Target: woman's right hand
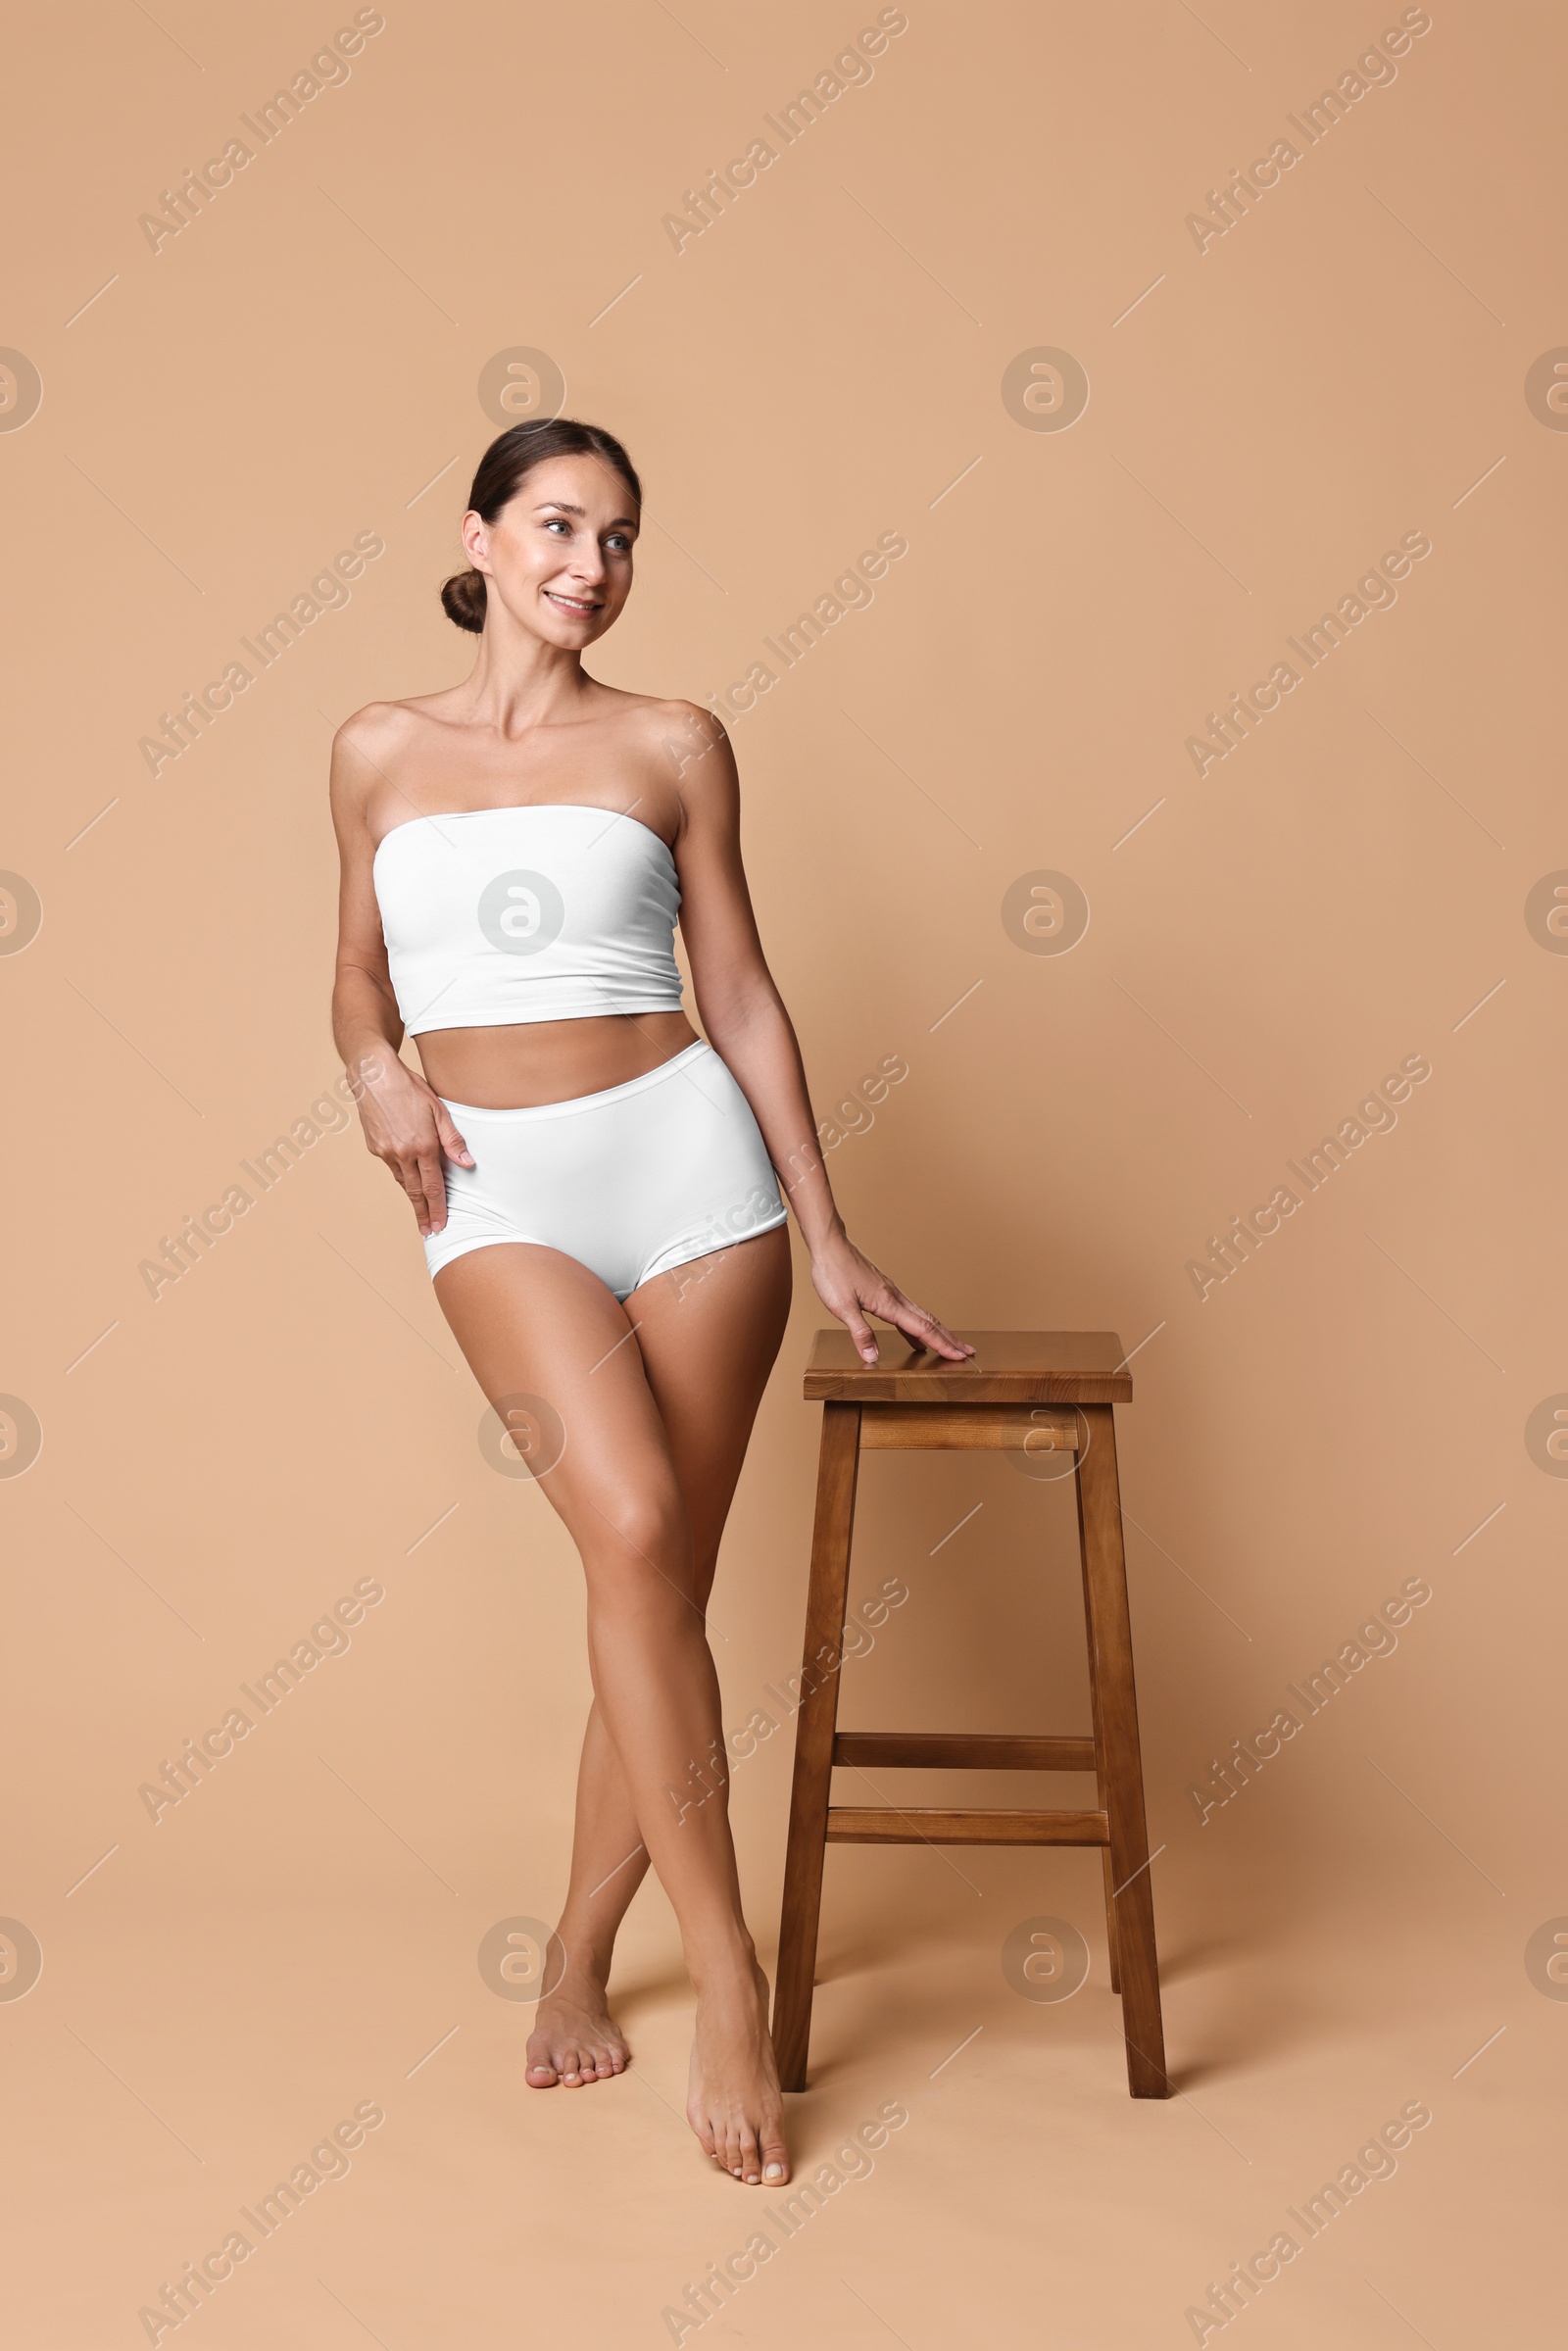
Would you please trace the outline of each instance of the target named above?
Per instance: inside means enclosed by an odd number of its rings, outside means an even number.
[[[475,1162],[442,1100],[424,1079],[390,1052],[372,1061],[368,1058],[358,1068],[359,1109],[368,1149],[390,1168],[411,1200],[421,1239],[440,1232],[446,1223],[447,1207],[443,1155],[458,1165],[471,1168]]]

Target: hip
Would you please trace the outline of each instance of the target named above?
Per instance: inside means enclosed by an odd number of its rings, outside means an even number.
[[[782,1224],[787,1214],[764,1143],[745,1095],[721,1058],[703,1041],[699,1041],[634,1078],[585,1096],[525,1106],[492,1108],[442,1097],[474,1160],[473,1168],[446,1167],[448,1223],[424,1245],[432,1276],[462,1254],[503,1243],[530,1243],[561,1249],[593,1269],[621,1299],[652,1276]]]

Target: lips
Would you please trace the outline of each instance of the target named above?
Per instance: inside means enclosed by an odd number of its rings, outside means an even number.
[[[588,600],[569,598],[558,592],[543,590],[543,594],[564,611],[580,616],[588,616],[601,607]]]

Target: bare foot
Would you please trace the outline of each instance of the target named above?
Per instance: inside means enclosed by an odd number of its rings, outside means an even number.
[[[628,2044],[608,2012],[603,1985],[588,1972],[566,1976],[537,2006],[535,2029],[528,2037],[526,2082],[529,2087],[582,2086],[623,2072],[629,2060]]]
[[[688,2120],[705,2151],[744,2183],[777,2185],[789,2179],[789,2160],[784,2141],[782,2100],[767,2025],[767,1981],[754,1959],[749,1974],[711,1982],[699,1992],[687,2109]]]

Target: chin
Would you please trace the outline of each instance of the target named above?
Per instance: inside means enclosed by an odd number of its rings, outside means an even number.
[[[543,639],[564,649],[580,649],[592,633],[583,622],[574,620],[545,605],[540,611],[534,625],[535,633]]]

